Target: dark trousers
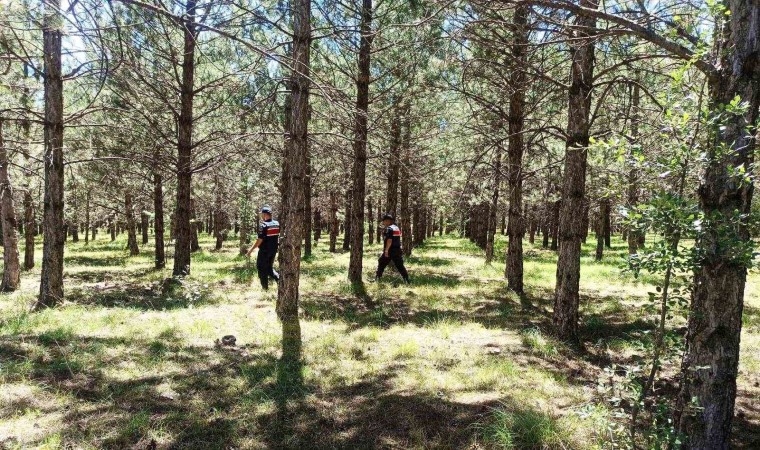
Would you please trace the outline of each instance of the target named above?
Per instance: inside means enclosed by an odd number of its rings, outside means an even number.
[[[403,257],[401,249],[393,249],[393,248],[389,250],[389,256],[387,257],[383,254],[380,255],[378,262],[378,266],[376,274],[377,279],[381,277],[385,269],[392,260],[397,270],[402,277],[406,280],[409,278],[408,273],[404,265]]]
[[[257,257],[256,265],[261,285],[264,290],[268,290],[268,285],[269,277],[272,277],[275,281],[279,281],[279,274],[275,271],[273,267],[276,255],[276,251],[264,251],[260,250]]]

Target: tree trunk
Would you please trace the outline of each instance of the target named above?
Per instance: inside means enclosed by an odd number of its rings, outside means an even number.
[[[223,196],[222,187],[220,186],[218,173],[215,177],[216,196],[214,205],[215,227],[214,231],[215,241],[215,250],[218,251],[223,248],[224,234],[226,231],[226,214],[223,208]]]
[[[351,248],[348,277],[350,282],[359,284],[362,280],[362,261],[364,245],[364,208],[365,204],[367,149],[368,119],[370,72],[370,60],[373,35],[371,27],[373,10],[372,0],[362,0],[360,31],[360,42],[358,62],[358,73],[356,81],[357,96],[355,112],[353,148],[354,152],[353,173],[353,196],[351,228]]]
[[[64,20],[60,12],[61,0],[45,0],[43,31],[44,87],[45,109],[44,144],[44,169],[45,177],[43,226],[44,234],[40,294],[35,309],[53,306],[62,301],[64,296],[63,285],[64,244],[66,238],[64,220],[64,177],[63,144],[64,129],[63,118],[63,81],[61,71],[61,59],[62,35],[61,24]]]
[[[373,203],[371,198],[368,198],[367,202],[367,206],[368,232],[368,241],[369,245],[373,245],[374,243],[375,230],[373,217],[374,213],[373,208]]]
[[[376,228],[375,226],[376,232],[376,241],[381,244],[382,238],[382,218],[383,214],[382,205],[378,201],[376,224],[377,222]]]
[[[128,238],[128,248],[131,256],[135,256],[139,254],[139,250],[136,233],[136,224],[133,207],[133,198],[131,193],[127,192],[125,195],[125,211],[126,223]]]
[[[760,39],[756,36],[760,26],[760,3],[753,0],[728,0],[728,10],[732,13],[726,18],[725,31],[716,37],[719,72],[709,80],[711,110],[723,117],[710,133],[712,141],[708,147],[707,162],[699,191],[700,207],[709,220],[703,222],[705,227],[696,245],[701,251],[701,258],[696,269],[687,330],[686,348],[682,364],[682,381],[676,411],[678,430],[687,436],[686,449],[728,449],[736,392],[745,284],[752,246],[748,226],[754,184],[744,180],[744,174],[736,172],[737,167],[752,168],[757,136],[758,110],[760,106]],[[722,110],[721,106],[728,105],[737,96],[749,106],[745,112],[732,114]]]
[[[581,242],[583,235],[583,218],[578,212],[582,211],[585,193],[587,157],[589,141],[589,122],[594,63],[594,42],[591,37],[596,26],[596,19],[585,15],[576,17],[576,40],[571,48],[571,85],[569,90],[566,153],[559,225],[559,256],[557,266],[556,286],[553,319],[557,335],[564,339],[577,339],[578,320]],[[580,6],[596,10],[598,4],[596,0],[580,0]]]
[[[525,73],[522,69],[526,66],[528,45],[528,5],[520,4],[515,10],[513,18],[514,32],[513,43],[511,49],[513,66],[510,77],[511,94],[509,108],[508,174],[509,190],[508,247],[507,251],[505,272],[509,289],[519,294],[524,293],[523,274],[523,251],[522,242],[525,232],[522,191],[523,191],[522,161],[524,149],[524,141],[523,137],[525,96],[527,90]]]
[[[630,210],[636,208],[639,200],[639,188],[638,183],[639,173],[635,159],[635,155],[631,152],[629,155],[629,163],[631,167],[628,173],[627,206]],[[633,84],[632,90],[631,109],[632,107],[631,128],[631,144],[636,145],[639,139],[640,104],[640,89],[638,84]],[[628,233],[628,253],[632,255],[638,253],[638,246],[639,234],[638,230],[631,229]]]
[[[75,223],[71,225],[71,229],[72,241],[74,243],[78,243],[79,241],[79,230],[78,225],[79,224]]]
[[[412,255],[413,244],[411,212],[409,205],[409,182],[410,144],[411,132],[409,119],[407,114],[402,121],[403,134],[401,150],[400,199],[399,217],[401,221],[402,241],[402,245],[403,255],[408,257]]]
[[[304,183],[304,196],[305,200],[304,223],[304,256],[309,258],[312,254],[312,233],[313,229],[312,220],[312,174],[311,151],[310,146],[307,146],[306,165],[306,177]]]
[[[142,244],[145,245],[149,242],[149,216],[146,211],[141,211],[141,222],[142,240]]]
[[[601,199],[599,205],[599,217],[596,236],[597,236],[597,244],[595,256],[595,260],[600,261],[603,257],[603,253],[606,242],[609,237],[610,217],[610,199],[606,197]]]
[[[313,211],[314,235],[314,245],[317,246],[322,234],[322,223],[321,210],[318,208]]]
[[[198,35],[196,21],[196,0],[187,0],[185,19],[182,27],[184,40],[183,49],[182,74],[180,90],[180,112],[178,120],[178,131],[177,188],[177,201],[175,213],[176,232],[173,272],[173,277],[182,277],[190,274],[192,235],[195,231],[195,227],[191,224],[191,210],[192,149],[194,85],[195,49]]]
[[[399,175],[402,132],[402,128],[401,124],[403,111],[402,110],[401,103],[398,97],[394,97],[393,102],[394,102],[392,112],[390,152],[387,162],[388,166],[388,174],[386,196],[386,212],[396,217],[398,213],[397,207],[398,202]]]
[[[154,209],[155,257],[155,269],[164,269],[166,262],[164,244],[164,221],[163,198],[162,174],[156,169],[153,174],[153,193]]]
[[[197,252],[201,250],[199,243],[199,234],[200,222],[197,218],[197,212],[196,204],[195,200],[191,198],[190,201],[190,252],[192,253]],[[214,233],[216,230],[214,227]]]
[[[331,191],[330,198],[330,224],[329,247],[329,251],[333,253],[337,252],[337,241],[339,233],[339,224],[337,215],[338,209],[337,197],[337,193]]]
[[[351,236],[352,214],[352,209],[353,199],[352,188],[350,188],[346,191],[344,200],[345,204],[345,211],[343,233],[343,241],[342,248],[344,252],[350,250]]]
[[[90,215],[90,210],[91,192],[88,187],[86,194],[85,209],[85,224],[84,226],[85,242],[86,246],[89,243],[90,237],[91,222]]]
[[[35,220],[34,205],[33,199],[30,190],[26,189],[24,193],[24,211],[25,231],[24,236],[25,240],[24,259],[24,270],[31,270],[35,264],[34,258],[35,248],[35,237],[37,229],[37,225]]]
[[[292,115],[283,161],[283,170],[288,176],[287,189],[283,192],[281,205],[287,221],[283,223],[280,250],[280,268],[281,276],[276,307],[277,314],[282,323],[283,341],[283,361],[295,363],[300,360],[301,350],[301,336],[298,316],[299,300],[299,285],[301,258],[301,245],[304,231],[306,160],[308,152],[309,92],[310,45],[311,41],[311,0],[293,0],[291,4],[293,17],[293,66],[290,80]]]
[[[551,237],[550,250],[558,250],[559,231],[561,200],[557,200],[552,203],[551,210],[552,217],[551,220],[551,230],[550,228]]]
[[[8,152],[5,146],[3,135],[3,119],[0,117],[0,217],[2,221],[3,249],[3,278],[0,290],[7,292],[18,289],[20,281],[20,264],[19,260],[17,223],[13,198],[13,190],[10,177]]]
[[[491,198],[491,203],[487,220],[487,229],[485,257],[485,263],[490,265],[493,260],[494,254],[494,247],[497,223],[497,212],[499,199],[501,179],[502,146],[500,141],[495,147],[494,166],[492,177]]]

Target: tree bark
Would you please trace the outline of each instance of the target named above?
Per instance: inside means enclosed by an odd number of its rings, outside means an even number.
[[[344,199],[345,205],[345,211],[343,231],[343,239],[342,248],[344,252],[350,250],[351,238],[352,213],[353,197],[352,191],[352,187],[346,190]]]
[[[304,196],[305,200],[304,223],[304,256],[309,258],[312,254],[312,233],[313,229],[312,218],[312,182],[313,184],[312,175],[311,150],[310,146],[307,147],[306,164],[306,175],[304,183]]]
[[[402,143],[400,151],[401,162],[400,175],[400,197],[399,201],[400,205],[399,212],[399,216],[401,221],[402,241],[402,247],[403,255],[407,257],[412,255],[413,244],[411,212],[409,205],[409,175],[411,131],[411,125],[407,114],[402,121]]]
[[[351,243],[348,278],[351,283],[360,283],[362,279],[362,261],[364,245],[364,208],[365,204],[368,122],[369,93],[371,53],[373,37],[371,26],[372,22],[373,9],[372,0],[362,0],[360,28],[360,41],[358,61],[358,73],[356,81],[356,88],[357,94],[354,124],[354,137],[353,148],[354,152],[353,173],[353,196],[351,228]]]
[[[594,49],[593,30],[596,26],[596,19],[585,15],[576,17],[575,21],[578,28],[575,33],[576,41],[571,48],[571,82],[568,101],[568,119],[565,164],[559,224],[559,258],[558,258],[553,321],[557,335],[564,339],[577,340],[578,322],[581,242],[583,234],[583,220],[578,212],[582,211],[585,194],[587,158],[589,139],[589,124],[594,63]],[[580,5],[587,8],[596,9],[598,5],[597,0],[580,0]]]
[[[18,229],[13,198],[13,188],[11,183],[9,167],[10,163],[7,149],[4,142],[3,131],[3,119],[0,117],[0,216],[2,220],[3,250],[3,277],[0,289],[5,292],[15,291],[20,285],[20,267],[18,247]]]
[[[628,184],[627,195],[627,205],[629,209],[633,209],[638,205],[639,189],[638,183],[639,173],[633,152],[629,155],[630,167],[627,177]],[[631,125],[631,145],[638,145],[639,133],[640,111],[639,107],[640,103],[640,89],[638,84],[633,84],[632,91],[631,106],[632,110]],[[639,231],[635,230],[629,230],[628,235],[628,253],[632,255],[638,252]]]
[[[609,229],[610,223],[609,219],[610,213],[610,203],[609,198],[605,197],[599,201],[599,215],[596,235],[597,239],[597,243],[595,256],[595,260],[599,261],[603,259],[603,254],[606,241],[609,235]]]
[[[86,192],[85,207],[85,220],[84,231],[85,245],[89,244],[90,236],[90,230],[91,226],[90,211],[91,196],[91,192],[88,187]]]
[[[190,201],[190,252],[192,253],[197,252],[201,250],[199,243],[199,230],[201,227],[200,225],[201,221],[197,217],[197,211],[196,204],[195,200],[191,198]],[[214,228],[214,233],[217,228]]]
[[[329,251],[333,253],[337,252],[337,241],[339,233],[339,224],[337,215],[338,209],[337,197],[337,193],[331,191],[330,196],[330,224],[329,247]]]
[[[322,223],[321,210],[318,208],[316,208],[313,213],[314,232],[314,246],[317,246],[322,234]]]
[[[214,233],[215,239],[215,250],[218,251],[222,249],[224,240],[224,234],[226,233],[227,225],[227,215],[223,208],[223,191],[219,181],[219,176],[216,174],[215,179],[216,195],[214,207],[215,225]]]
[[[400,155],[402,135],[402,129],[401,122],[403,113],[400,100],[395,96],[392,110],[391,135],[390,150],[387,161],[388,167],[388,174],[386,194],[386,212],[396,217],[398,213],[398,195],[399,183]]]
[[[37,230],[37,225],[35,220],[34,203],[31,192],[28,185],[24,192],[24,198],[23,202],[24,208],[25,231],[24,236],[25,245],[24,252],[24,270],[31,270],[35,264],[34,258],[35,248],[35,238]]]
[[[191,256],[191,234],[195,231],[191,221],[191,211],[192,151],[194,86],[195,50],[198,34],[196,21],[196,0],[187,0],[185,19],[182,27],[184,41],[183,48],[182,75],[180,90],[180,111],[178,119],[177,188],[177,201],[175,213],[176,232],[173,272],[173,277],[182,277],[190,274]]]
[[[156,168],[153,174],[153,192],[154,210],[155,256],[154,260],[156,269],[164,269],[166,262],[164,244],[164,221],[163,198],[163,189],[162,176]]]
[[[280,250],[280,272],[281,280],[279,284],[276,312],[282,323],[282,332],[283,360],[300,361],[301,349],[300,323],[298,318],[301,251],[304,229],[306,167],[308,150],[309,94],[310,83],[311,5],[310,0],[293,0],[291,4],[293,13],[293,65],[290,79],[292,116],[283,160],[283,170],[287,175],[287,189],[283,191],[281,205],[287,221],[283,223]]]
[[[753,248],[747,224],[753,193],[753,183],[744,180],[744,175],[736,172],[737,167],[752,168],[757,136],[758,110],[760,106],[760,42],[756,34],[760,28],[760,3],[753,0],[728,0],[727,4],[730,15],[725,20],[723,34],[716,34],[716,47],[718,74],[709,80],[710,109],[717,113],[721,105],[727,105],[737,96],[749,106],[743,113],[720,112],[722,119],[712,129],[705,170],[698,193],[701,209],[708,219],[697,244],[702,253],[696,269],[687,329],[686,348],[682,364],[682,382],[676,409],[676,421],[679,430],[687,436],[686,449],[728,449],[735,401],[744,296],[749,256]]]
[[[375,230],[373,216],[374,215],[373,208],[373,203],[371,198],[367,198],[367,210],[368,232],[368,241],[369,245],[373,245],[374,243]]]
[[[526,75],[523,69],[527,63],[528,33],[528,4],[519,4],[515,10],[513,17],[513,44],[511,48],[512,60],[513,65],[510,77],[510,84],[512,91],[510,96],[509,117],[508,166],[509,199],[508,238],[505,273],[508,283],[508,288],[521,295],[524,291],[523,270],[523,250],[522,243],[525,232],[525,226],[523,214],[523,200],[522,161],[524,150],[524,141],[523,137],[526,82]]]
[[[487,238],[485,254],[485,263],[490,265],[493,260],[494,254],[494,247],[497,224],[497,212],[499,199],[501,180],[502,145],[500,141],[495,147],[494,164],[494,169],[492,179],[491,205],[490,205],[487,223]]]
[[[142,244],[145,245],[149,242],[149,216],[146,211],[141,211],[141,224],[142,240]]]
[[[125,195],[125,211],[126,223],[128,238],[128,248],[131,256],[135,256],[139,254],[139,247],[137,242],[136,229],[136,223],[134,214],[132,193],[128,192]]]
[[[43,227],[44,233],[40,294],[35,309],[54,306],[62,301],[64,296],[63,283],[64,245],[66,238],[64,220],[64,178],[63,145],[64,128],[63,115],[63,82],[61,68],[62,31],[63,19],[60,12],[61,0],[45,0],[43,27],[44,88],[45,108],[44,145],[44,169],[45,177]]]

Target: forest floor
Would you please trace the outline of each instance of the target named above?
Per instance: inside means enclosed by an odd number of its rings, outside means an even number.
[[[389,270],[381,284],[369,284],[360,296],[345,280],[349,255],[327,253],[324,241],[303,265],[302,298],[303,365],[296,376],[279,362],[281,330],[274,311],[275,291],[261,292],[253,264],[238,256],[236,243],[230,239],[221,252],[210,251],[211,239],[203,235],[202,251],[193,255],[192,275],[179,286],[163,283],[171,272],[152,270],[152,252],[128,258],[123,236],[113,243],[104,235],[90,245],[66,243],[66,303],[54,309],[32,314],[27,311],[38,290],[39,268],[22,275],[22,290],[0,296],[0,448],[228,449],[274,448],[619,448],[627,426],[615,399],[625,397],[627,371],[651,341],[651,313],[645,311],[656,277],[636,278],[623,272],[625,245],[617,238],[601,262],[594,262],[591,243],[585,247],[582,265],[582,347],[570,347],[551,338],[551,314],[556,253],[526,243],[526,297],[519,297],[504,290],[503,260],[486,267],[481,251],[465,240],[450,236],[431,238],[406,261],[413,278],[412,286],[402,285],[395,271]],[[748,283],[734,440],[737,448],[760,448],[760,275],[753,273]],[[671,396],[678,360],[666,361],[657,394]],[[374,271],[378,245],[366,249],[367,280]],[[218,346],[217,340],[230,333],[238,339],[235,347]],[[504,238],[499,237],[499,254],[503,254]]]

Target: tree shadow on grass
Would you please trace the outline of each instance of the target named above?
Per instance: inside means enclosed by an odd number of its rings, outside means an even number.
[[[121,283],[117,285],[93,286],[70,289],[67,298],[75,303],[112,308],[112,307],[131,308],[146,310],[164,310],[184,308],[191,306],[214,304],[219,301],[213,294],[213,290],[206,285],[190,281],[169,279],[161,283],[154,283],[146,285],[131,285],[127,283]]]

